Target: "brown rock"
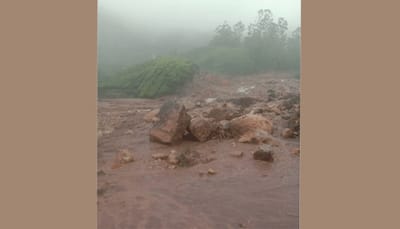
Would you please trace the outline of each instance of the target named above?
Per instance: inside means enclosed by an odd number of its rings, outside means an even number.
[[[243,157],[244,153],[240,151],[233,151],[235,152],[231,152],[230,154],[232,157],[236,157],[239,158]]]
[[[273,128],[272,122],[266,118],[260,115],[254,114],[249,114],[233,119],[230,123],[230,131],[234,137],[239,137],[239,142],[244,143],[258,143],[265,142],[263,143],[271,142],[273,138],[271,135]]]
[[[157,114],[158,116],[160,109],[155,109],[151,111],[146,114],[143,119],[147,122],[153,122],[158,120]]]
[[[212,175],[216,174],[216,171],[210,168],[209,168],[207,172],[209,175]]]
[[[286,128],[282,131],[281,136],[284,138],[292,138],[294,135],[293,131],[291,129],[287,128]]]
[[[293,154],[299,156],[300,154],[300,149],[298,148],[293,148],[292,151]]]
[[[221,106],[215,107],[205,114],[205,117],[214,119],[214,120],[218,122],[222,120],[230,120],[236,117],[239,117],[240,115],[240,109],[231,104],[224,104]]]
[[[253,153],[253,157],[255,160],[259,160],[271,162],[274,160],[273,155],[273,154],[271,146],[267,145],[261,145],[258,150]]]
[[[175,150],[171,150],[171,151],[168,157],[168,161],[170,164],[177,165],[179,162],[179,155]]]
[[[214,128],[212,123],[208,120],[200,117],[195,117],[197,118],[193,118],[190,123],[189,129],[191,133],[195,138],[201,142],[207,141],[211,135],[214,131]]]
[[[164,104],[160,109],[158,116],[160,120],[156,122],[154,126],[150,131],[150,140],[166,144],[169,144],[178,142],[182,139],[185,132],[190,123],[190,116],[186,112],[185,107],[181,104],[171,101]]]
[[[168,159],[169,154],[167,153],[156,153],[152,155],[152,158],[156,160],[160,159],[163,160]]]

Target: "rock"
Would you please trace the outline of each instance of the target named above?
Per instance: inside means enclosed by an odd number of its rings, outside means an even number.
[[[288,128],[292,129],[293,131],[298,132],[300,131],[300,112],[299,110],[297,111],[291,115],[291,116],[288,122]]]
[[[241,107],[242,108],[246,108],[260,101],[259,99],[251,97],[241,97],[237,98],[229,99],[228,102],[230,102]]]
[[[299,156],[300,154],[300,149],[298,148],[293,148],[291,152],[292,152],[292,154]]]
[[[207,141],[211,135],[214,131],[214,127],[212,123],[208,120],[200,117],[195,117],[197,118],[193,118],[190,123],[189,129],[191,133],[195,138],[201,142]]]
[[[179,152],[177,157],[178,161],[178,166],[183,167],[189,167],[197,164],[201,161],[200,158],[200,154],[196,151],[189,148],[187,149],[180,153]]]
[[[170,154],[168,156],[168,161],[170,164],[177,165],[179,162],[179,157],[178,159],[179,154],[174,150],[171,150]]]
[[[159,113],[160,109],[155,109],[151,111],[146,114],[143,119],[147,122],[153,122],[158,121],[159,118],[157,116]]]
[[[255,143],[268,142],[272,140],[271,134],[273,131],[273,126],[271,121],[264,117],[260,115],[256,114],[248,114],[231,120],[230,125],[230,131],[234,137],[239,137],[239,142],[244,143]]]
[[[133,130],[130,129],[126,131],[125,134],[132,135],[134,134]]]
[[[190,116],[186,112],[185,107],[181,104],[171,101],[165,103],[160,109],[158,116],[160,120],[156,122],[154,126],[150,131],[150,140],[166,144],[170,144],[178,142],[182,139],[185,132],[190,123]]]
[[[271,146],[267,145],[261,145],[258,150],[253,153],[253,159],[258,160],[266,161],[271,162],[274,160],[273,155],[272,149]]]
[[[222,130],[227,131],[229,130],[230,126],[230,122],[227,120],[221,120],[219,123],[220,126]]]
[[[103,176],[107,174],[103,171],[103,170],[99,170],[97,173],[98,176]]]
[[[216,101],[218,99],[216,98],[207,98],[206,100],[205,98],[205,103],[208,104]]]
[[[125,163],[129,163],[134,161],[134,159],[132,155],[128,150],[124,149],[125,150],[120,151],[119,155],[119,159],[120,163],[125,164]]]
[[[287,128],[286,128],[282,131],[281,136],[284,138],[292,138],[294,135],[293,131],[291,129]]]
[[[207,172],[209,175],[213,175],[216,174],[216,171],[212,170],[214,169],[209,168]]]
[[[170,169],[176,169],[178,167],[174,165],[171,165],[167,167]]]
[[[205,114],[205,117],[213,119],[218,122],[224,120],[230,120],[234,118],[239,117],[241,114],[240,109],[231,104],[224,104],[221,106],[213,107],[209,112]]]
[[[163,160],[168,159],[169,155],[168,153],[156,153],[152,155],[152,158],[156,160],[161,159],[159,160]]]
[[[244,153],[240,151],[233,151],[235,152],[231,152],[230,154],[232,157],[236,157],[239,158],[243,157]]]

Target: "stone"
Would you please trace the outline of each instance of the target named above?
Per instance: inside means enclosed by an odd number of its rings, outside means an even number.
[[[170,154],[168,156],[168,163],[175,165],[177,165],[179,163],[179,159],[178,157],[179,155],[175,150],[171,150]]]
[[[153,141],[166,144],[171,144],[176,143],[182,140],[184,134],[190,123],[190,117],[187,113],[184,105],[178,103],[173,101],[169,101],[164,103],[160,110],[158,116],[159,120],[155,123],[153,127],[150,131],[150,140]]]
[[[266,161],[270,162],[274,161],[273,154],[273,152],[271,146],[267,145],[261,145],[258,150],[253,153],[253,159],[258,160]]]
[[[292,154],[299,156],[300,154],[300,148],[293,148],[291,152],[292,152]]]
[[[164,160],[168,159],[169,155],[169,153],[156,153],[152,155],[152,158],[156,160]]]
[[[208,140],[213,132],[214,132],[214,128],[212,122],[206,119],[200,117],[196,117],[191,120],[189,127],[189,129],[191,133],[198,141],[203,142]]]
[[[256,114],[249,114],[236,118],[230,121],[230,133],[235,137],[239,138],[238,142],[243,143],[265,143],[272,142],[273,138],[271,134],[273,131],[273,126],[271,121],[264,117],[260,115]]]
[[[119,157],[119,161],[124,164],[127,163],[133,162],[134,160],[134,159],[131,153],[127,150],[122,150],[120,153]]]
[[[216,171],[210,168],[209,168],[207,172],[209,175],[215,175],[216,173]]]
[[[155,109],[151,111],[146,114],[143,118],[146,122],[153,122],[157,120],[158,120],[157,114],[158,116],[160,109]]]
[[[290,128],[286,128],[282,131],[281,136],[284,138],[292,138],[294,135],[293,129],[292,131]]]

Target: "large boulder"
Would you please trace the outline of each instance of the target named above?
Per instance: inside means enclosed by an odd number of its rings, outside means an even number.
[[[210,120],[200,117],[196,117],[192,119],[189,126],[189,129],[191,133],[198,141],[203,142],[208,140],[214,131],[214,129],[215,129],[213,124]]]
[[[186,112],[185,106],[176,102],[172,101],[167,101],[169,102],[164,103],[160,109],[158,116],[159,120],[155,123],[153,127],[150,131],[150,140],[166,144],[170,144],[178,142],[181,140],[190,123],[190,116]]]
[[[253,139],[253,138],[262,138],[264,136],[270,137],[270,134],[272,134],[273,126],[272,122],[266,118],[261,115],[255,114],[247,114],[242,116],[241,116],[230,121],[230,131],[232,135],[239,138],[240,142],[248,142],[253,143]],[[257,139],[255,143],[264,141],[260,139],[258,142]]]

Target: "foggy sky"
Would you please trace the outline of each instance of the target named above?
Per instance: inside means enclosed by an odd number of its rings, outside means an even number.
[[[231,24],[235,23],[240,20],[247,24],[253,22],[257,15],[258,9],[271,9],[275,19],[279,17],[284,17],[288,22],[290,31],[300,26],[301,12],[301,0],[98,0],[98,7],[105,10],[121,20],[127,26],[137,26],[139,25],[154,29],[179,29],[203,31],[213,31],[216,26],[226,21]]]

